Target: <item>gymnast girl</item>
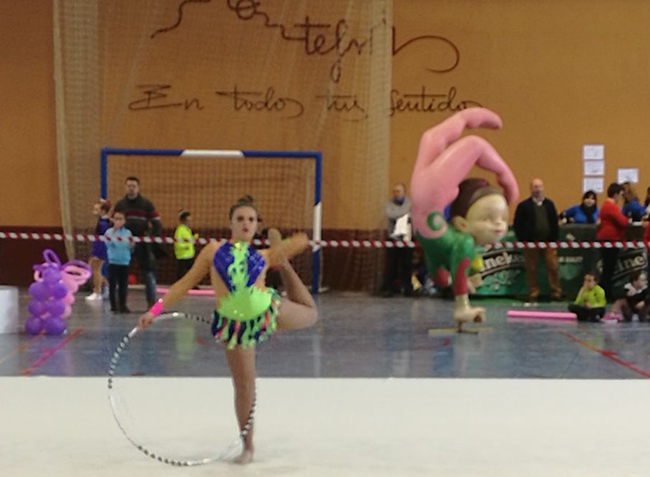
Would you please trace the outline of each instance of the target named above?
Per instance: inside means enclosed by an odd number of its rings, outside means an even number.
[[[476,251],[476,246],[482,246],[499,241],[507,231],[509,210],[508,203],[512,203],[518,199],[518,186],[512,171],[494,148],[485,140],[476,136],[460,137],[466,128],[483,127],[497,129],[503,125],[499,116],[485,108],[471,108],[459,112],[440,124],[426,131],[422,136],[411,181],[412,221],[416,236],[424,251],[427,268],[437,286],[444,289],[452,282],[455,301],[453,316],[461,332],[463,323],[485,321],[485,308],[470,306],[468,293],[480,285],[480,272],[483,263]],[[463,179],[474,165],[495,173],[504,193],[484,179],[476,178]],[[451,203],[449,224],[443,217],[444,208]]]
[[[283,241],[276,229],[269,230],[270,249],[258,251],[250,245],[259,225],[259,214],[250,196],[245,196],[236,202],[229,210],[231,239],[222,243],[213,242],[203,248],[190,270],[147,312],[140,316],[138,324],[141,329],[150,325],[158,314],[171,307],[189,290],[199,283],[205,275],[209,274],[215,294],[215,308],[212,332],[217,342],[224,343],[227,361],[231,371],[235,394],[235,409],[240,431],[244,432],[255,398],[255,345],[265,339],[276,329],[298,329],[313,325],[317,319],[317,309],[312,296],[288,261],[309,246],[306,234],[297,234]],[[278,270],[287,294],[287,298],[281,297],[274,289],[265,287],[265,277],[269,267]],[[254,449],[252,427],[249,432],[243,435],[243,451],[236,461],[244,465],[252,461]]]
[[[93,293],[84,298],[88,301],[100,300],[103,298],[102,291],[102,287],[108,288],[108,281],[102,272],[103,266],[107,261],[107,248],[105,243],[98,240],[93,242],[90,254],[89,263],[92,270],[93,284]],[[102,236],[112,226],[109,217],[109,212],[111,208],[111,203],[105,199],[101,199],[93,206],[93,215],[98,217],[97,223],[94,232],[95,235]]]

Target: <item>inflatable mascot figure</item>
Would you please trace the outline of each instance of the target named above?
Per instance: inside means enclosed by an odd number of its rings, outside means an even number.
[[[418,240],[424,251],[427,269],[438,288],[444,288],[452,284],[455,298],[453,317],[461,332],[463,323],[485,321],[485,308],[470,306],[468,293],[480,285],[480,271],[482,262],[475,248],[498,242],[507,232],[509,212],[508,204],[517,201],[519,193],[517,182],[511,170],[495,149],[484,139],[471,135],[460,138],[465,129],[481,127],[496,129],[501,128],[502,122],[498,115],[484,108],[471,108],[459,112],[440,124],[426,131],[422,136],[411,180],[412,222]],[[494,173],[503,191],[482,178],[464,178],[474,165]],[[451,203],[448,223],[443,216],[444,208]]]

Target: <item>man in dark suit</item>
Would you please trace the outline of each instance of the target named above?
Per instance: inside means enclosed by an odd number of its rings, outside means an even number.
[[[115,204],[114,211],[124,213],[126,220],[126,228],[130,230],[134,236],[160,236],[162,231],[160,216],[152,202],[140,194],[140,180],[134,176],[128,176],[125,182],[126,195]],[[135,245],[134,253],[140,267],[145,287],[145,295],[150,308],[156,301],[156,258],[165,253],[161,245],[153,243],[146,243],[140,242]]]
[[[515,215],[514,224],[515,232],[518,240],[526,242],[541,241],[557,241],[559,236],[558,215],[554,203],[544,196],[544,185],[541,179],[535,178],[530,183],[531,196],[518,204]],[[562,300],[562,293],[559,282],[557,253],[556,249],[546,248],[526,248],[524,252],[526,274],[529,290],[529,300],[534,301],[538,300],[539,290],[537,276],[537,263],[540,255],[544,258],[550,290],[550,296],[552,300],[558,301]]]

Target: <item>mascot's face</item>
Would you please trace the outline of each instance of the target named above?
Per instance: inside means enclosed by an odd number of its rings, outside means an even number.
[[[482,246],[494,243],[500,241],[506,233],[509,215],[509,209],[505,198],[499,194],[492,194],[483,197],[474,202],[469,209],[465,218],[457,217],[454,218],[454,224],[456,228],[472,235],[476,244]]]

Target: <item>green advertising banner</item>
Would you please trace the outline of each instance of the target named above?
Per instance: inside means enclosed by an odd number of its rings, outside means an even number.
[[[476,291],[477,296],[526,296],[528,292],[524,266],[523,250],[499,248],[482,253],[483,265],[481,272],[483,283]],[[562,289],[568,299],[575,297],[582,283],[583,274],[588,270],[602,271],[602,264],[599,250],[580,248],[558,248],[558,270]],[[621,249],[614,276],[614,292],[620,291],[629,280],[629,274],[638,271],[646,271],[646,256],[645,247],[636,249]],[[560,241],[595,241],[596,225],[567,224],[560,227]],[[538,280],[541,296],[548,295],[549,291],[544,262],[540,257],[538,268]],[[626,240],[641,240],[643,229],[637,226],[630,226],[626,232]],[[505,242],[517,242],[512,228],[503,240]]]

